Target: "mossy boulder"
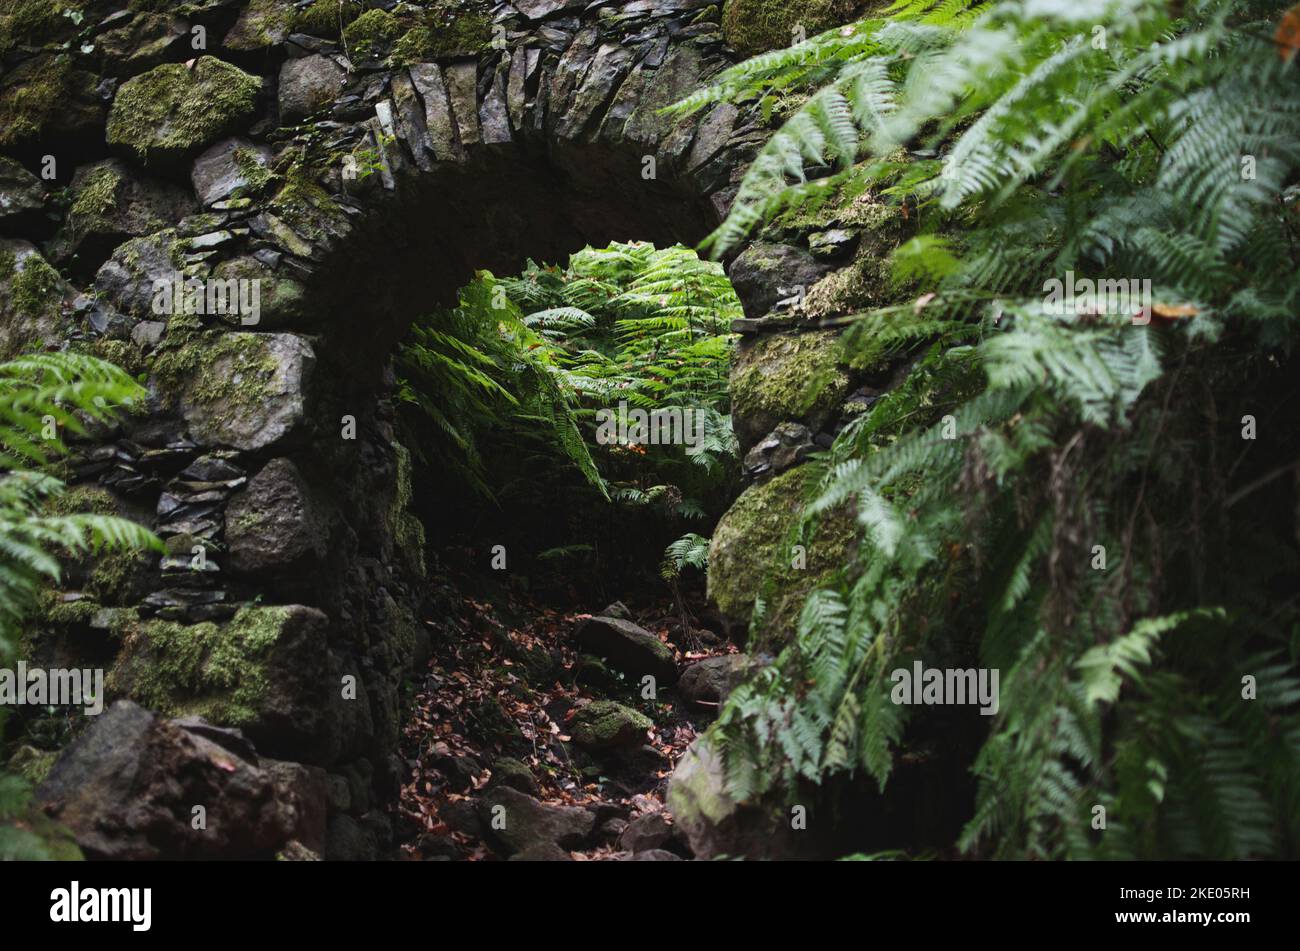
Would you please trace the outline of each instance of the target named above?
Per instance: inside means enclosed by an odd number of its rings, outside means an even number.
[[[846,512],[836,511],[822,516],[806,536],[798,530],[813,470],[807,465],[796,467],[764,483],[750,486],[721,518],[712,536],[709,555],[708,593],[725,616],[741,623],[750,619],[756,598],[762,596],[766,608],[751,648],[760,650],[775,646],[788,639],[808,593],[831,572],[848,563],[857,533],[853,518]]]
[[[810,37],[840,23],[849,22],[862,3],[851,0],[809,0],[795,5],[784,0],[725,0],[722,16],[723,34],[728,44],[745,57],[794,44],[802,37]]]
[[[799,839],[807,833],[793,831],[784,804],[769,799],[761,802],[740,802],[728,791],[723,759],[709,732],[694,741],[677,763],[668,786],[666,805],[673,818],[675,827],[683,833],[696,859],[735,857],[778,859],[804,856]]]
[[[104,108],[96,91],[97,77],[91,72],[76,67],[68,54],[39,54],[19,64],[0,79],[0,149],[40,143],[44,145],[65,144],[96,137],[104,121]]]
[[[85,5],[74,0],[59,2],[52,0],[3,0],[0,4],[0,53],[4,53],[20,45],[39,46],[55,41],[61,41],[69,38],[76,33],[78,28],[73,19]]]
[[[739,353],[731,370],[732,420],[743,453],[784,421],[802,422],[815,432],[827,423],[834,409],[848,392],[851,382],[842,361],[835,332],[821,332],[763,335]]]
[[[304,418],[307,387],[315,364],[314,352],[305,338],[289,334],[207,332],[180,335],[154,359],[153,385],[163,401],[179,405],[192,437],[205,446],[226,446],[249,451],[267,448],[284,440],[299,427]]]
[[[644,741],[646,733],[654,724],[649,717],[614,701],[603,700],[594,702],[579,710],[572,719],[570,729],[574,742],[588,750],[599,751],[637,745]]]
[[[97,268],[123,240],[147,235],[159,231],[196,210],[193,198],[186,190],[174,184],[137,175],[119,159],[108,159],[77,168],[69,189],[72,199],[68,209],[64,228],[49,248],[60,263],[76,254],[84,267]]]
[[[117,628],[123,647],[107,676],[106,686],[110,696],[131,698],[146,707],[169,716],[200,716],[212,723],[244,729],[262,750],[284,750],[319,739],[320,719],[327,714],[325,690],[338,691],[326,678],[326,615],[303,605],[273,606],[248,605],[224,623],[209,621],[190,626],[162,619],[120,618]]]
[[[251,0],[243,10],[235,24],[223,39],[223,45],[229,49],[240,51],[264,50],[280,44],[294,31],[298,13],[295,3],[290,0]],[[320,3],[322,7],[334,7],[337,17],[338,3]]]
[[[490,786],[506,786],[528,795],[540,796],[539,784],[531,769],[521,760],[511,757],[500,757],[492,763]]]
[[[261,80],[213,56],[202,56],[191,66],[169,62],[124,82],[116,93],[108,118],[107,137],[109,144],[129,152],[142,161],[166,164],[190,158],[216,140],[241,130],[254,118]]]
[[[72,298],[72,288],[32,245],[25,241],[0,239],[0,359],[8,359],[22,352],[42,349],[58,340],[64,304]]]

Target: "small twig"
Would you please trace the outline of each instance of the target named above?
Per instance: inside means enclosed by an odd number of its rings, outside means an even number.
[[[1300,458],[1292,462],[1282,465],[1268,472],[1235,492],[1225,500],[1224,507],[1229,508],[1242,499],[1277,478],[1289,472],[1293,472],[1300,468]]]

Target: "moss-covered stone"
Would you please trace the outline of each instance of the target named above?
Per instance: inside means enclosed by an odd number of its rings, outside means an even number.
[[[314,354],[305,339],[288,334],[205,332],[169,335],[153,363],[153,384],[160,397],[171,406],[179,405],[193,436],[206,444],[231,446],[248,450],[263,448],[282,438],[303,419],[305,386],[314,364]]]
[[[8,769],[21,776],[33,786],[39,785],[48,773],[58,755],[56,751],[39,749],[29,745],[21,745],[8,760]]]
[[[471,55],[480,52],[487,47],[492,36],[491,5],[476,1],[458,2],[447,0],[429,6],[405,31],[392,47],[389,63],[398,66],[430,61],[444,57]]]
[[[387,56],[395,42],[402,35],[402,25],[400,20],[390,12],[380,9],[373,9],[367,11],[348,24],[343,31],[343,40],[350,57],[355,61],[382,59]]]
[[[63,53],[36,56],[20,64],[0,80],[0,147],[9,147],[33,142],[87,134],[102,121],[103,111],[94,92],[96,77],[88,71],[75,68],[71,57]]]
[[[217,139],[236,131],[253,117],[261,84],[259,79],[230,64],[210,56],[202,56],[192,67],[176,63],[164,64],[125,82],[117,92],[108,118],[107,137],[109,144],[128,149],[142,160],[167,162],[189,157]]]
[[[762,650],[784,641],[792,631],[807,594],[837,569],[848,565],[858,531],[850,513],[838,511],[822,516],[808,538],[799,533],[799,525],[813,469],[802,465],[764,483],[749,487],[722,517],[714,531],[709,548],[708,593],[723,614],[741,622],[750,619],[757,598],[762,597],[766,609],[754,633],[757,639],[750,649]]]
[[[231,49],[243,51],[266,49],[283,42],[293,30],[298,13],[292,0],[251,0],[244,9],[236,23],[223,39],[223,45]],[[337,8],[337,2],[329,5]]]
[[[189,626],[166,620],[123,619],[118,630],[123,646],[105,681],[110,695],[126,696],[167,716],[199,716],[221,725],[247,727],[283,713],[282,695],[286,690],[288,652],[297,653],[287,643],[296,615],[307,610],[297,607],[266,607],[247,605],[224,624],[209,621]]]
[[[732,418],[736,433],[743,450],[755,443],[782,421],[803,422],[815,431],[825,424],[832,410],[846,394],[850,381],[842,363],[835,332],[764,335],[737,356],[731,375]]]
[[[64,301],[70,296],[70,288],[58,272],[28,242],[0,240],[0,359],[8,359],[20,353],[41,349],[57,340],[59,326],[62,320]]]
[[[809,0],[795,5],[785,0],[726,0],[722,14],[723,33],[727,42],[742,55],[748,56],[793,44],[801,36],[810,37],[839,23],[848,22],[861,4],[850,0]]]
[[[590,750],[603,750],[638,744],[653,725],[653,720],[637,711],[613,701],[601,700],[585,706],[575,714],[571,722],[570,729],[574,742]]]
[[[116,168],[106,165],[95,169],[82,185],[69,209],[69,215],[84,218],[97,218],[107,214],[116,204],[118,190],[124,179]]]
[[[84,4],[74,0],[0,0],[0,52],[6,52],[20,45],[42,45],[52,41],[65,39],[76,33]]]

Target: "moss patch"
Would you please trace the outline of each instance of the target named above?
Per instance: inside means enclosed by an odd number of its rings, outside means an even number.
[[[57,271],[38,254],[34,253],[23,259],[21,268],[14,274],[10,288],[11,298],[18,315],[35,318],[49,315],[58,306],[62,299],[61,277]]]
[[[395,443],[397,477],[393,503],[388,514],[390,529],[398,550],[415,578],[424,578],[426,573],[424,552],[426,541],[424,526],[410,508],[413,495],[411,454],[402,444]]]
[[[117,92],[108,120],[107,139],[110,144],[128,148],[143,160],[157,159],[172,160],[191,155],[222,136],[235,131],[253,116],[260,87],[260,79],[209,55],[199,58],[192,70],[183,64],[167,63],[127,81]]]
[[[731,377],[732,411],[742,442],[753,443],[782,421],[805,421],[815,429],[825,422],[825,418],[847,391],[850,380],[841,365],[836,334],[829,332],[763,336],[737,360]]]
[[[0,52],[5,52],[19,45],[38,45],[52,40],[66,38],[77,31],[78,27],[71,16],[65,14],[78,14],[85,5],[74,0],[0,0]]]
[[[792,45],[796,38],[795,28],[802,27],[805,35],[810,37],[839,23],[847,22],[852,18],[855,8],[861,5],[850,0],[806,0],[802,3],[792,4],[785,0],[726,0],[722,15],[722,25],[725,40],[741,54],[748,56],[778,48]]]
[[[340,37],[340,27],[345,27],[361,15],[365,8],[364,4],[355,0],[315,0],[311,4],[295,12],[292,23],[293,31],[321,37],[332,38]]]
[[[469,55],[479,52],[488,46],[492,36],[490,5],[476,2],[464,3],[444,2],[433,4],[413,23],[393,46],[390,58],[391,64],[400,66],[429,61],[443,57]]]
[[[571,731],[574,741],[585,747],[598,750],[638,744],[654,724],[649,718],[635,710],[613,701],[603,700],[594,702],[584,707],[575,714],[571,723]]]
[[[73,90],[76,79],[71,58],[67,54],[48,57],[37,57],[23,64],[10,74],[0,95],[0,148],[40,137],[65,105]]]
[[[146,622],[128,621],[120,630],[123,646],[114,667],[108,673],[106,684],[111,693],[128,695],[136,701],[167,716],[198,715],[221,725],[244,726],[258,719],[270,691],[269,662],[291,613],[285,608],[246,606],[224,625],[209,621],[191,626],[157,619]]]
[[[343,40],[352,60],[380,59],[387,55],[393,44],[402,33],[402,25],[397,17],[385,10],[373,9],[364,13],[348,25],[343,31]]]
[[[224,402],[235,408],[247,408],[258,404],[268,393],[265,387],[277,370],[278,364],[255,334],[209,331],[185,336],[178,346],[167,349],[156,357],[153,367],[154,378],[160,389],[170,395],[185,390],[192,401],[197,403]],[[213,372],[213,366],[223,361],[230,362],[220,375]]]
[[[101,219],[115,208],[117,201],[117,194],[123,180],[121,175],[111,166],[105,166],[94,170],[86,179],[69,209],[69,215],[75,227],[84,229],[87,224]]]
[[[799,532],[799,523],[814,469],[801,465],[765,483],[747,488],[720,520],[711,540],[708,574],[708,592],[725,615],[741,620],[749,619],[757,597],[764,599],[765,612],[755,631],[759,650],[782,643],[791,634],[806,595],[836,569],[846,565],[858,531],[849,513],[840,511],[823,516],[806,538]]]

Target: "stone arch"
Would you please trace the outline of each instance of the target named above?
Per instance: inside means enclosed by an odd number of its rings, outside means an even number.
[[[76,33],[60,18],[48,25],[48,48],[36,48],[0,79],[0,119],[13,112],[17,79],[59,66],[58,94],[72,96],[72,114],[39,113],[4,147],[23,162],[0,159],[0,187],[25,199],[0,207],[0,249],[42,292],[31,302],[0,285],[4,348],[77,345],[122,362],[149,379],[150,412],[103,436],[79,471],[103,502],[149,522],[170,545],[161,567],[123,565],[114,586],[90,587],[95,611],[68,612],[52,625],[110,628],[124,643],[109,676],[114,691],[167,714],[195,714],[245,731],[261,753],[305,765],[295,782],[317,788],[345,777],[352,793],[331,798],[331,813],[363,816],[370,798],[395,789],[400,683],[423,648],[415,611],[423,594],[419,526],[409,514],[409,455],[395,440],[385,360],[417,312],[453,294],[479,267],[505,271],[615,239],[697,242],[721,218],[749,161],[768,133],[754,111],[721,104],[682,119],[658,111],[734,61],[711,0],[525,0],[485,7],[478,35],[417,50],[402,45],[421,24],[339,32],[294,14],[293,2],[208,0],[176,15],[142,13],[112,2],[79,39],[99,52],[78,56],[53,51]],[[848,246],[833,236],[819,252],[803,227],[765,234],[728,265],[747,312],[742,378],[762,359],[796,389],[826,355],[825,334],[806,340],[784,312],[781,287],[831,283]],[[157,282],[177,274],[188,280],[257,282],[260,312],[254,325],[235,315],[156,314]],[[834,373],[834,384],[811,409],[786,392],[751,394],[742,448],[749,450],[778,422],[799,419],[817,429],[850,385]],[[48,150],[69,156],[70,204],[57,231],[44,216],[30,168]],[[209,574],[188,571],[193,546],[212,547]],[[836,284],[824,293],[823,316],[849,302]],[[744,526],[727,534],[741,553],[750,547]],[[206,49],[191,49],[194,26],[206,28]],[[337,854],[361,853],[348,833]],[[41,240],[54,271],[26,238]],[[198,639],[200,656],[181,649]]]

